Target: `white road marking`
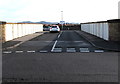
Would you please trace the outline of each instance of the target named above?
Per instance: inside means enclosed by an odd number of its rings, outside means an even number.
[[[54,49],[56,45],[57,41],[58,40],[56,40],[52,48],[51,52],[53,52]]]
[[[23,51],[14,51],[17,53],[23,53]]]
[[[75,42],[84,42],[82,41],[72,41]]]
[[[53,48],[55,49],[51,52],[62,52],[62,48]]]
[[[80,52],[90,52],[88,48],[80,48]]]
[[[67,48],[67,52],[76,52],[75,48]]]
[[[96,50],[93,52],[104,52],[104,50]]]
[[[34,53],[36,51],[26,51],[29,53]]]
[[[60,35],[60,33],[58,36],[59,39]]]
[[[59,39],[62,33],[62,30],[61,32],[58,36]]]
[[[12,51],[4,51],[3,53],[7,54],[12,53]]]
[[[40,53],[47,53],[49,51],[44,50],[42,51],[41,49]]]
[[[51,52],[53,52],[57,42],[57,40],[56,40],[52,48]],[[61,36],[62,32],[61,30],[61,32],[58,36],[58,38]]]

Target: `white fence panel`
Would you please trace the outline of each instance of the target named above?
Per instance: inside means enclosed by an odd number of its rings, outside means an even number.
[[[104,23],[91,23],[85,24],[81,24],[81,30],[96,36],[101,38],[105,40],[109,40],[109,32],[108,23],[106,22],[102,22]]]
[[[13,35],[12,32],[13,32],[12,28],[12,24],[6,24],[5,33],[6,33],[5,36],[6,37],[5,40],[8,41],[13,39]]]
[[[20,24],[14,23],[8,23],[7,25],[6,23],[5,34],[6,35],[5,38],[6,36],[5,40],[7,41],[20,37],[30,34],[41,31],[43,31],[43,25],[41,24],[22,24],[18,23]]]

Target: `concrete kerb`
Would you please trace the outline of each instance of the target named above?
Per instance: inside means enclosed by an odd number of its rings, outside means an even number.
[[[43,32],[41,33],[40,34],[35,36],[36,37],[33,37],[27,40],[25,40],[14,45],[9,47],[1,49],[4,50],[14,48],[22,44],[23,43],[32,39],[45,33]],[[23,37],[24,37],[24,36],[23,35]],[[21,38],[22,38],[22,37],[21,36]]]
[[[100,49],[108,50],[112,51],[119,52],[119,50],[112,49],[101,47],[96,45],[91,41],[83,35],[77,32],[80,32],[78,31],[74,31],[79,35],[80,35],[86,40],[93,46]]]

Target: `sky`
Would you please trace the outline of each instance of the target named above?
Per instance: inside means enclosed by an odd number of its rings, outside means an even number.
[[[61,20],[62,12],[60,11],[63,11],[63,20],[66,22],[73,22],[77,23],[90,22],[101,21],[105,21],[111,19],[117,19],[118,17],[118,4],[119,0],[0,0],[0,21],[13,22],[30,21],[36,22],[41,21],[58,22],[62,21]]]

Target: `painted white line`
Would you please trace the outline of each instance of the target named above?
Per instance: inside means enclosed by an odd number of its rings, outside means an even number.
[[[59,39],[62,33],[62,30],[61,32],[58,36]]]
[[[56,45],[57,41],[58,40],[56,40],[53,46],[51,51],[53,52],[54,49]]]
[[[80,48],[80,52],[90,52],[88,48]]]
[[[105,51],[103,50],[96,50],[93,52],[97,52],[100,53]]]
[[[82,41],[72,41],[75,42],[84,42]]]
[[[14,51],[17,53],[23,53],[23,51]]]
[[[4,51],[3,53],[7,54],[12,53],[12,51]]]
[[[51,52],[62,52],[62,48],[53,48],[55,49]]]
[[[44,50],[42,51],[39,52],[41,53],[47,53],[49,51]]]
[[[85,50],[87,51],[79,51],[82,52],[91,52],[88,50],[89,51]]]
[[[57,42],[57,40],[56,40],[52,48],[51,52],[53,52]],[[62,32],[61,30],[61,32],[58,36],[58,38],[61,36]]]
[[[26,51],[29,53],[34,53],[36,51]]]
[[[59,39],[60,35],[60,33],[58,36]]]
[[[76,52],[75,48],[67,48],[67,52]]]

